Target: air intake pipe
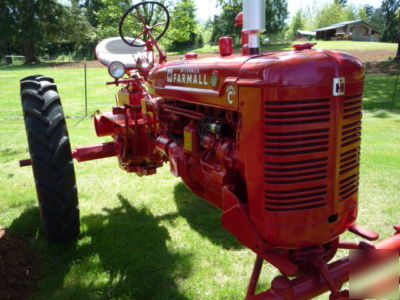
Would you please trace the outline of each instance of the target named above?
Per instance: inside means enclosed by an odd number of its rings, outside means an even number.
[[[242,32],[248,34],[248,45],[243,45],[244,47],[247,46],[250,54],[258,54],[259,52],[260,43],[259,34],[265,31],[265,0],[243,0],[243,25]]]

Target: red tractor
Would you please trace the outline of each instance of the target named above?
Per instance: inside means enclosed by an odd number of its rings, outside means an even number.
[[[116,104],[111,111],[94,117],[96,135],[113,137],[112,142],[71,149],[59,95],[52,79],[44,76],[30,76],[21,80],[21,95],[31,158],[20,162],[22,166],[32,164],[44,232],[49,241],[66,241],[79,235],[79,214],[73,160],[83,161],[116,156],[122,169],[142,176],[154,174],[164,163],[168,163],[172,174],[179,177],[193,193],[215,205],[221,212],[222,225],[244,245],[256,253],[257,257],[246,297],[250,299],[309,299],[330,290],[330,299],[348,299],[348,291],[339,289],[349,278],[349,272],[363,262],[351,264],[349,257],[329,263],[339,248],[350,249],[391,249],[398,252],[400,248],[400,225],[395,235],[377,244],[366,242],[348,243],[338,240],[342,233],[349,231],[368,240],[377,240],[377,234],[356,224],[360,150],[361,111],[365,69],[359,61],[347,53],[314,49],[311,43],[295,45],[293,51],[259,53],[259,34],[264,28],[264,1],[243,1],[243,14],[238,15],[236,23],[242,26],[242,55],[233,55],[232,38],[224,37],[219,40],[219,56],[200,60],[195,53],[187,53],[183,59],[169,62],[157,43],[169,26],[169,14],[164,6],[154,1],[142,2],[131,7],[123,16],[119,25],[120,38],[106,39],[96,49],[97,58],[107,66],[113,81],[106,83],[122,86],[116,97]],[[283,274],[273,279],[270,290],[254,295],[263,260],[275,266]],[[143,27],[134,33],[138,23]],[[159,54],[157,63],[154,50]]]

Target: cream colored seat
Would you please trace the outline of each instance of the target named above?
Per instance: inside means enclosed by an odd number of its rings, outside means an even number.
[[[96,55],[98,61],[104,65],[107,66],[114,61],[119,61],[123,63],[127,68],[136,68],[136,61],[135,57],[140,57],[144,51],[145,53],[144,47],[133,47],[129,46],[119,37],[114,37],[103,40],[96,47],[95,51]],[[125,38],[129,42],[133,42],[133,38]],[[144,42],[139,41],[135,41],[135,44]]]

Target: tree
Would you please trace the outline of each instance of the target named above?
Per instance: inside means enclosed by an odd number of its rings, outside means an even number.
[[[383,28],[384,28],[382,36],[382,41],[389,42],[397,42],[398,36],[398,24],[397,11],[400,7],[400,0],[383,0],[382,4],[380,8],[383,16]]]
[[[16,0],[3,0],[0,7],[0,28],[3,28],[0,32],[0,43],[8,45],[8,49],[15,51],[21,49],[25,56],[25,62],[30,63],[38,61],[37,54],[38,50],[47,42],[55,43],[60,42],[80,41],[89,29],[88,25],[79,13],[79,8],[76,7],[77,0],[73,0],[70,8],[60,4],[55,0],[38,0],[34,1]]]
[[[76,54],[80,55],[89,56],[93,53],[93,49],[98,40],[95,29],[88,20],[86,16],[85,11],[79,4],[80,0],[71,0],[71,6],[66,9],[65,15],[63,19],[62,30],[59,35],[50,41],[51,44],[63,44],[67,45],[68,50],[72,51]]]
[[[364,4],[364,8],[367,16],[369,19],[372,15],[375,9],[374,7],[368,4],[367,4],[365,6]]]
[[[304,28],[304,22],[301,9],[300,11],[299,9],[293,17],[289,26],[289,37],[294,38],[297,36],[297,31]]]
[[[82,5],[82,9],[83,7],[85,11],[85,16],[92,26],[97,27],[99,23],[97,17],[97,12],[104,8],[104,4],[102,0],[85,0]]]
[[[95,17],[96,15],[95,22],[98,22],[97,29],[97,33],[99,38],[103,38],[114,37],[119,35],[118,31],[119,23],[123,15],[132,5],[132,0],[101,0],[102,4],[99,7],[98,11],[94,12]],[[132,32],[132,38],[136,32],[136,34],[140,33],[143,29],[143,26],[139,20],[135,18],[127,18],[126,21],[129,26],[131,26]],[[156,1],[162,4],[168,8],[169,6],[169,1],[165,0],[160,0]],[[141,12],[145,17],[146,11],[142,10]],[[141,0],[141,2],[145,2],[145,0]]]
[[[265,14],[266,34],[270,35],[274,35],[284,31],[285,27],[285,21],[288,16],[288,5],[287,0],[265,0],[265,7],[266,11]]]
[[[368,23],[374,27],[380,32],[383,33],[385,30],[385,17],[381,8],[374,8],[370,10],[368,18]]]
[[[347,5],[348,0],[334,0],[335,3],[343,7]]]
[[[221,15],[214,18],[213,31],[211,40],[215,42],[220,37],[226,35],[237,37],[239,36],[240,28],[234,26],[234,21],[237,14],[242,11],[242,0],[219,0],[218,2],[222,9]],[[286,0],[265,0],[265,26],[266,34],[273,35],[283,32],[285,28],[285,21],[288,15],[287,2]]]
[[[360,7],[358,10],[358,14],[357,12],[358,17],[357,19],[363,20],[367,22],[368,22],[369,16],[368,8],[364,6],[365,7]]]
[[[398,30],[397,37],[398,47],[396,55],[394,59],[396,61],[400,61],[400,8],[398,8],[396,12],[397,22],[398,26]]]
[[[241,29],[234,25],[234,21],[238,13],[242,12],[242,5],[241,1],[235,0],[229,1],[220,1],[222,11],[220,15],[214,17],[212,34],[211,35],[211,42],[216,43],[219,37],[227,36],[238,37]]]
[[[116,36],[118,36],[118,26],[119,22],[125,11],[129,9],[132,5],[130,0],[102,0],[102,5],[100,9],[95,13],[98,24],[97,29],[99,38],[106,38]]]
[[[12,45],[16,48],[22,48],[26,59],[26,63],[37,61],[36,52],[36,48],[39,42],[43,41],[46,33],[54,34],[59,29],[57,19],[58,17],[63,15],[65,11],[63,6],[52,0],[29,1],[17,0],[3,0],[1,9],[2,17],[0,20],[0,28],[2,28],[0,38],[0,42]]]
[[[367,12],[366,8],[357,6],[349,5],[344,6],[337,1],[333,1],[328,3],[317,10],[315,14],[314,21],[315,28],[321,28],[330,26],[330,25],[339,23],[358,19],[367,20],[368,18]]]
[[[194,47],[198,40],[200,35],[197,28],[196,13],[196,9],[195,4],[193,0],[181,0],[177,2],[171,13],[171,20],[169,29],[166,37],[170,40],[169,48],[171,49],[178,50],[187,48]]]

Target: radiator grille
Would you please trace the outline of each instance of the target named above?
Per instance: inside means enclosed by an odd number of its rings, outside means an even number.
[[[358,192],[360,151],[361,133],[361,114],[362,97],[361,93],[356,95],[347,96],[344,98],[343,113],[343,118],[340,151],[339,180],[339,196],[340,200],[345,200]]]
[[[274,211],[286,211],[315,208],[326,205],[327,179],[329,140],[330,131],[329,126],[331,115],[331,106],[330,99],[314,99],[294,101],[265,101],[264,106],[264,122],[265,126],[264,151],[265,155],[264,178],[265,205],[267,210]]]

